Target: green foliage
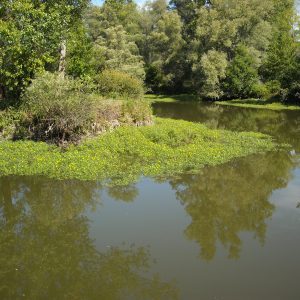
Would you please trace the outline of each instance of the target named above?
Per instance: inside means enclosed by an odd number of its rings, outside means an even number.
[[[91,51],[91,57],[90,65],[94,73],[97,74],[105,69],[112,69],[122,71],[130,74],[143,80],[145,75],[143,58],[139,54],[139,50],[137,46],[136,41],[138,38],[137,22],[139,21],[138,12],[134,3],[125,1],[106,1],[102,8],[91,6],[88,10],[85,16],[85,22],[87,26],[87,32],[93,43]]]
[[[120,98],[125,98],[140,99],[144,95],[144,91],[143,82],[137,78],[134,77],[126,73],[120,71],[112,70],[104,70],[103,72],[95,76],[94,78],[97,92],[104,96],[115,98],[122,97]]]
[[[259,85],[258,87],[259,78],[257,68],[255,68],[255,63],[253,57],[246,46],[241,44],[236,49],[234,58],[230,64],[226,72],[226,79],[224,83],[224,89],[227,97],[232,98],[248,98],[254,95],[256,95],[263,91],[259,91]]]
[[[197,173],[202,166],[209,165],[216,165],[221,164],[234,158],[265,151],[274,150],[276,146],[270,137],[259,133],[238,133],[226,131],[209,129],[203,125],[182,121],[157,119],[155,126],[141,127],[123,127],[94,139],[89,140],[78,146],[72,146],[64,151],[55,146],[50,146],[45,143],[27,142],[0,142],[0,175],[44,175],[50,177],[63,179],[70,178],[85,180],[102,180],[107,183],[124,184],[135,181],[140,175],[151,176],[172,176],[179,173],[188,172]]]
[[[225,53],[213,50],[209,50],[207,53],[202,56],[199,65],[198,63],[193,65],[193,70],[197,76],[194,80],[195,84],[197,87],[198,92],[202,97],[216,100],[223,96],[223,92],[221,89],[221,82],[226,76],[226,70],[228,63]]]
[[[0,140],[3,139],[13,139],[16,130],[19,126],[21,121],[26,117],[26,114],[22,111],[9,108],[0,112]]]
[[[96,117],[96,103],[92,96],[83,92],[84,87],[81,81],[64,78],[57,74],[45,73],[33,81],[23,97],[22,109],[28,113],[29,118],[25,123],[30,130],[33,138],[41,140],[49,140],[56,139],[64,141],[77,139],[80,134],[83,134]]]
[[[277,102],[272,102],[264,100],[250,99],[245,99],[241,100],[237,99],[238,100],[222,101],[217,101],[216,104],[221,105],[232,106],[248,108],[266,109],[279,111],[290,110],[300,110],[300,106],[292,105],[288,105],[283,103]]]
[[[77,26],[80,21],[81,12],[87,4],[88,0],[71,1],[67,0],[63,1],[40,1],[19,0],[15,1],[1,1],[0,36],[0,98],[10,98],[15,102],[19,101],[19,97],[36,73],[42,71],[47,65],[55,63],[58,57],[57,52],[61,40],[65,39],[70,29]]]
[[[122,112],[121,121],[126,124],[134,124],[138,126],[141,125],[148,125],[152,123],[152,110],[151,106],[149,102],[143,99],[139,99],[141,100],[132,100],[124,101],[122,104]]]
[[[167,11],[166,6],[166,1],[162,0],[159,0],[147,3],[147,6],[142,15],[145,20],[141,25],[142,33],[142,39],[138,43],[146,64],[146,82],[152,91],[158,91],[176,88],[176,84],[179,84],[182,73],[180,62],[181,58],[180,57],[184,44],[182,37],[182,23],[178,14],[176,11]]]
[[[85,28],[80,24],[79,26],[69,33],[67,44],[67,48],[66,69],[67,74],[76,78],[81,77],[81,78],[86,77],[93,73],[92,58],[93,60],[92,53],[92,44],[90,40],[86,34]]]
[[[275,12],[273,24],[272,39],[269,48],[267,49],[266,56],[261,69],[261,73],[266,81],[278,82],[280,86],[272,96],[280,97],[282,101],[291,100],[295,100],[299,99],[299,92],[298,83],[300,78],[299,69],[300,64],[299,55],[299,44],[296,40],[295,28],[295,13],[294,2],[293,0],[283,1],[274,0],[275,6]]]
[[[101,85],[106,87],[106,95],[122,97],[127,99],[119,100],[108,100],[90,92],[96,88],[89,81],[75,80],[68,77],[62,77],[61,74],[45,73],[35,79],[27,89],[22,99],[22,104],[19,110],[6,110],[0,113],[0,137],[5,138],[23,139],[23,138],[53,142],[57,143],[68,142],[74,142],[86,135],[94,134],[98,134],[103,132],[125,124],[138,126],[152,123],[152,110],[149,101],[142,100],[143,91],[143,87],[140,81],[128,75],[116,71],[106,72],[107,77],[102,77]]]
[[[45,9],[45,5],[37,5],[32,1],[6,1],[1,5],[0,32],[0,83],[2,91],[2,97],[8,98],[12,98],[16,101],[21,93],[31,80],[33,74],[43,68],[45,64],[53,61],[53,54],[57,46],[56,41],[59,35],[58,29],[60,28],[56,13],[48,14]]]

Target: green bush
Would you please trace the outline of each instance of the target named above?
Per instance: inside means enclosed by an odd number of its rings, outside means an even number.
[[[13,109],[5,109],[7,110],[0,111],[0,139],[11,139],[15,138],[16,130],[19,126],[20,122],[26,118],[26,114],[22,111],[17,110]]]
[[[143,125],[152,123],[152,110],[150,102],[145,100],[129,100],[124,102],[123,101],[122,110],[122,121],[127,124],[130,124]]]
[[[113,98],[117,98],[119,97],[124,98],[128,98],[139,99],[143,97],[144,93],[144,89],[142,81],[126,73],[114,70],[105,70],[94,78],[96,86],[96,91],[102,95]]]
[[[57,74],[45,73],[34,80],[25,93],[23,98],[22,109],[28,113],[29,118],[23,125],[29,128],[31,138],[38,140],[54,140],[58,141],[75,140],[89,127],[96,115],[96,101],[89,95],[84,92],[85,88],[84,84],[80,81],[67,78],[63,78]]]

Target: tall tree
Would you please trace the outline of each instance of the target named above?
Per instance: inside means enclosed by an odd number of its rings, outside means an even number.
[[[54,63],[57,59],[57,51],[61,45],[61,52],[64,57],[65,47],[65,42],[70,29],[78,24],[83,10],[89,2],[88,0],[76,0],[53,1],[55,0],[43,1],[18,0],[10,1],[1,1],[0,8],[0,87],[1,98],[8,97],[17,99],[36,73],[44,69],[46,63]],[[64,58],[61,61],[61,69],[64,70]]]
[[[284,1],[274,0],[275,5],[274,10],[275,12],[273,22],[273,29],[271,42],[267,51],[267,55],[261,70],[266,80],[277,80],[283,88],[288,88],[293,80],[298,67],[297,62],[297,45],[294,33],[294,24],[295,18],[294,1],[292,0]]]

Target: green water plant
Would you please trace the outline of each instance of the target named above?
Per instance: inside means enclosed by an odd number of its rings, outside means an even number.
[[[236,100],[222,101],[216,101],[215,103],[219,105],[232,106],[240,107],[245,108],[267,109],[280,111],[281,110],[300,110],[300,106],[298,105],[291,105],[280,102],[273,102],[264,100],[254,99],[244,99],[246,100],[238,99],[234,99]]]
[[[135,181],[141,176],[171,176],[185,172],[198,172],[203,166],[221,164],[238,157],[242,157],[251,154],[273,150],[278,147],[270,137],[259,133],[240,133],[221,130],[212,130],[201,124],[175,120],[157,118],[154,126],[140,127],[125,126],[92,139],[87,140],[78,146],[72,145],[65,149],[41,142],[23,141],[4,141],[0,143],[0,175],[41,175],[61,179],[100,180],[108,184],[124,185]]]

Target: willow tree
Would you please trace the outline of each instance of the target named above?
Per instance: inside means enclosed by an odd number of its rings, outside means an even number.
[[[252,55],[257,69],[261,63],[265,52],[269,45],[271,34],[271,22],[274,6],[273,0],[269,0],[262,2],[258,0],[247,0],[243,1],[233,0],[229,1],[221,0],[215,0],[210,10],[203,6],[197,9],[194,22],[195,30],[195,35],[190,48],[189,55],[192,65],[194,84],[195,90],[203,96],[210,98],[219,98],[223,96],[223,92],[221,88],[222,78],[223,71],[230,65],[236,53],[236,49],[242,43],[248,48],[248,52]],[[216,68],[222,70],[217,79],[213,80],[214,76],[214,72],[204,69],[205,65],[209,65],[212,71]],[[209,55],[213,50],[215,55]],[[203,60],[208,61],[204,66]],[[206,84],[210,82],[214,84]]]

